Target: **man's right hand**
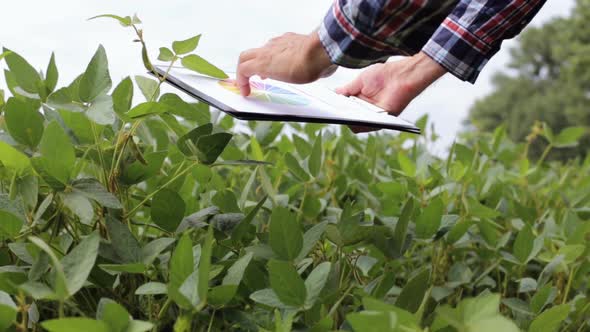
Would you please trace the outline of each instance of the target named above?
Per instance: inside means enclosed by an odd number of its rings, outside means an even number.
[[[444,68],[423,53],[419,53],[415,55],[399,61],[373,65],[363,72],[354,80],[350,83],[336,90],[336,92],[347,96],[355,96],[379,107],[386,111],[390,114],[396,116],[400,114],[409,104],[418,95],[431,84],[447,72]],[[355,127],[351,129],[355,132],[363,132],[372,131],[375,129]]]
[[[240,56],[237,71],[236,82],[243,96],[248,96],[250,92],[249,80],[251,76],[257,75],[263,78],[270,78],[290,83],[308,83],[333,72],[335,68],[331,62],[319,39],[317,31],[307,35],[288,33],[271,40],[263,47],[244,51]]]

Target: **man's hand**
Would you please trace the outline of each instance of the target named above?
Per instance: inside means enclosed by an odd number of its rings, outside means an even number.
[[[317,32],[313,32],[309,35],[304,35],[292,33],[287,33],[270,41],[262,47],[245,51],[240,55],[237,73],[236,81],[242,95],[246,96],[250,94],[249,77],[258,75],[264,78],[270,78],[291,83],[308,83],[334,71],[334,67],[331,62],[319,39]]]
[[[355,80],[343,87],[336,90],[336,92],[347,96],[355,96],[373,104],[383,109],[392,115],[397,116],[407,107],[410,102],[432,83],[446,73],[446,70],[422,52],[417,54],[399,61],[373,65],[358,76]],[[360,127],[353,127],[351,128],[355,133],[373,131],[376,129]]]

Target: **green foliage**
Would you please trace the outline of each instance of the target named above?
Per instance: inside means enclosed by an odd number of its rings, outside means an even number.
[[[494,77],[495,92],[477,102],[471,110],[468,122],[480,131],[492,131],[500,125],[505,125],[509,135],[513,140],[521,141],[526,138],[532,141],[530,148],[531,156],[536,159],[541,157],[547,148],[556,147],[548,154],[548,158],[564,160],[578,156],[586,156],[590,139],[587,128],[590,123],[588,108],[588,92],[590,88],[590,40],[588,33],[588,22],[590,18],[590,2],[586,0],[576,0],[576,6],[568,18],[557,18],[539,27],[528,28],[519,38],[519,45],[511,50],[512,56],[510,64],[513,73],[499,73]],[[536,121],[544,121],[553,131],[558,132],[570,126],[583,126],[576,129],[569,129],[556,140],[538,137],[538,133],[529,135]],[[581,136],[585,137],[580,141]]]
[[[376,133],[366,137],[316,124],[248,122],[249,131],[236,130],[232,118],[169,93],[159,96],[163,78],[134,77],[111,83],[106,51],[100,46],[85,70],[71,84],[61,85],[54,55],[43,76],[14,50],[4,54],[10,96],[0,109],[0,330],[95,331],[307,331],[582,331],[590,329],[589,281],[590,158],[564,163],[529,159],[530,142],[514,143],[502,126],[492,134],[477,134],[466,144],[456,143],[444,159],[433,155],[426,149],[435,135]],[[533,132],[557,149],[575,146],[586,130],[577,126],[555,131],[540,124]],[[200,35],[160,49],[159,58],[172,66],[179,60],[191,63]],[[103,15],[137,31],[145,67],[152,67],[138,17]],[[212,67],[198,67],[198,71],[221,77]],[[426,117],[418,122],[426,129]]]

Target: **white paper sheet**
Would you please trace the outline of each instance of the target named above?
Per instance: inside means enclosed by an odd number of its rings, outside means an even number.
[[[252,117],[260,116],[270,120],[280,121],[284,118],[299,119],[303,122],[320,122],[363,125],[395,129],[414,132],[419,132],[418,128],[406,121],[379,111],[380,109],[361,100],[356,100],[337,94],[319,83],[295,85],[269,79],[263,80],[255,77],[251,78],[252,94],[247,97],[241,96],[237,88],[231,83],[234,73],[228,73],[230,80],[221,80],[203,76],[188,70],[180,68],[172,68],[168,75],[168,81],[191,95],[235,116]],[[166,68],[162,67],[156,67],[159,72],[164,73]]]

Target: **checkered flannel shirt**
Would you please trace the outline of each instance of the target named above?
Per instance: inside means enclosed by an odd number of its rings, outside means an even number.
[[[544,4],[545,0],[369,0],[335,0],[318,31],[322,43],[334,64],[355,69],[375,63],[386,61],[388,57],[395,55],[411,55],[422,51],[458,78],[473,83],[487,62],[499,49],[503,40],[515,37],[532,19]]]

